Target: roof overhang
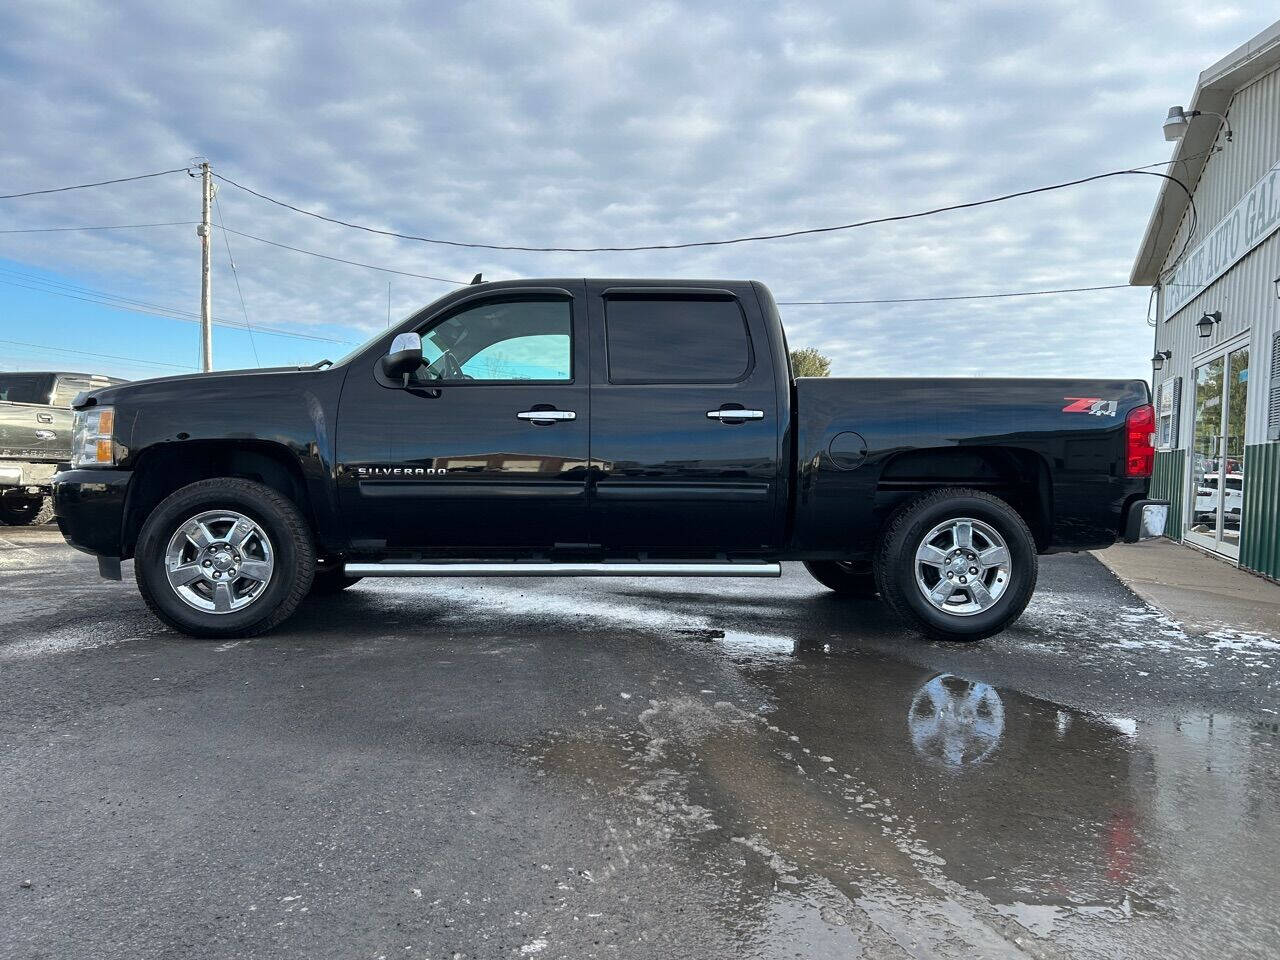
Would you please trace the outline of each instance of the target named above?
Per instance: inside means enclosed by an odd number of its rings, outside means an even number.
[[[1201,73],[1187,111],[1199,110],[1208,113],[1224,113],[1236,92],[1280,63],[1280,20]],[[1164,179],[1129,278],[1130,285],[1153,285],[1158,281],[1160,269],[1167,257],[1188,205],[1188,197],[1176,184]],[[1170,163],[1178,163],[1176,176],[1194,191],[1209,157],[1208,153],[1218,136],[1222,124],[1208,122],[1209,118],[1201,118],[1199,122],[1193,121],[1183,138],[1177,142]]]

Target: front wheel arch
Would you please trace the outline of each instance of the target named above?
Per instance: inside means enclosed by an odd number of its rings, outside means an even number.
[[[133,555],[143,527],[152,511],[168,496],[187,485],[211,478],[235,478],[262,484],[292,501],[305,518],[314,538],[317,531],[316,519],[298,458],[283,444],[267,441],[188,440],[149,448],[141,453],[133,467],[122,531],[122,559]]]

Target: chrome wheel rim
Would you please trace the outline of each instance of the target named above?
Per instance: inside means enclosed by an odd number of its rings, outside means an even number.
[[[165,557],[165,573],[171,589],[187,605],[199,611],[221,615],[243,610],[262,597],[274,571],[274,552],[269,537],[259,524],[246,515],[230,510],[212,510],[193,516],[179,526],[169,541]]]
[[[1009,586],[1012,573],[1011,557],[1006,542],[991,525],[973,518],[955,518],[940,523],[923,537],[915,553],[914,563],[917,586],[928,603],[936,609],[953,616],[971,616],[986,611],[996,604]]]

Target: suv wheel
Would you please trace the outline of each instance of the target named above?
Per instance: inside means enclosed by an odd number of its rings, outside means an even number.
[[[982,491],[958,488],[934,491],[905,506],[890,521],[882,538],[875,571],[881,594],[895,612],[932,639],[974,641],[999,633],[1020,616],[1032,596],[1039,570],[1034,540],[1025,522],[1007,503]]]
[[[215,638],[246,637],[271,629],[290,616],[311,587],[315,565],[312,538],[303,517],[292,502],[264,484],[233,478],[219,478],[196,482],[176,491],[154,509],[142,529],[135,553],[135,576],[142,596],[153,613],[176,630],[192,636]]]

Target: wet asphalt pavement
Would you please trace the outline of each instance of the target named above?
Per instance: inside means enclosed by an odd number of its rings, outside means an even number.
[[[132,583],[99,582],[93,561],[64,547],[54,529],[0,528],[0,958],[499,957],[1247,957],[1280,955],[1280,641],[1229,628],[1192,636],[1142,604],[1089,555],[1045,558],[1038,596],[1014,630],[972,647],[922,643],[903,633],[874,602],[837,600],[791,564],[781,581],[504,580],[363,582],[342,596],[311,601],[281,631],[246,642],[193,641],[169,633],[148,615]]]

